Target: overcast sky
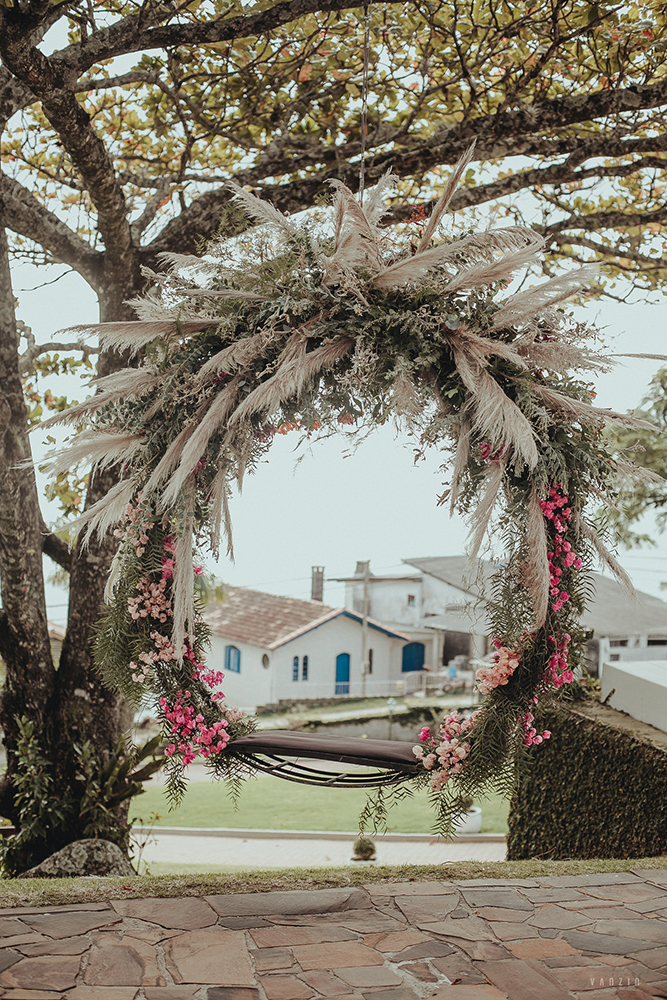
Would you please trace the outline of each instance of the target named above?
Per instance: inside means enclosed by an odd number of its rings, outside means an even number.
[[[309,597],[311,565],[324,565],[327,578],[351,574],[357,560],[370,559],[373,572],[400,572],[403,558],[462,554],[467,530],[459,519],[450,519],[445,509],[435,506],[444,481],[437,452],[415,467],[408,438],[398,439],[387,426],[379,430],[350,455],[343,439],[329,439],[312,447],[296,465],[295,434],[277,438],[267,462],[246,479],[243,495],[232,500],[236,562],[222,559],[214,570],[225,582],[301,597]],[[38,340],[48,340],[61,326],[97,320],[97,306],[94,294],[79,276],[69,273],[53,284],[29,291],[63,269],[37,269],[24,263],[13,268],[15,290],[20,302],[19,316],[32,328]],[[667,353],[667,305],[663,299],[658,304],[629,306],[616,303],[593,303],[583,312],[587,319],[597,320],[612,351]],[[659,362],[627,359],[611,374],[598,376],[598,405],[626,411],[639,403]],[[660,597],[659,582],[667,579],[667,537],[655,548],[620,554],[637,587]],[[66,592],[49,587],[49,613],[54,622],[66,622]],[[324,602],[335,605],[342,603],[343,586],[329,581],[325,583]],[[58,395],[67,389],[55,379],[43,383]],[[32,438],[39,452],[39,431]],[[78,398],[82,398],[83,388],[74,385]],[[46,510],[47,519],[57,512]]]

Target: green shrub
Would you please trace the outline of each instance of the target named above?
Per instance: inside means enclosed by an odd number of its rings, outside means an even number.
[[[540,715],[540,727],[552,730],[551,738],[533,750],[531,767],[511,800],[507,859],[543,858],[547,859],[632,858],[667,854],[667,735],[590,700]]]

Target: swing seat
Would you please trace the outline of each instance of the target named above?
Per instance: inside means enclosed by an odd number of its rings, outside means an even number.
[[[420,766],[412,751],[412,744],[390,741],[355,738],[330,737],[325,735],[276,730],[251,733],[230,743],[227,752],[252,768],[295,782],[324,787],[362,788],[398,784],[407,780],[417,772]],[[322,769],[302,763],[302,760],[315,761],[320,760],[366,768],[362,771],[337,768]]]

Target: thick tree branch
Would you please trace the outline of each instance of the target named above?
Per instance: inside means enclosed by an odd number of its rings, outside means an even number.
[[[128,219],[124,195],[105,146],[91,125],[90,115],[80,106],[70,88],[71,82],[57,61],[49,60],[39,49],[31,47],[25,43],[26,25],[23,17],[11,9],[4,13],[5,29],[0,36],[0,52],[8,68],[27,85],[40,101],[44,114],[57,133],[79,172],[98,214],[98,228],[106,246],[105,279],[114,287],[130,288],[137,282],[138,270]]]
[[[99,353],[98,348],[90,346],[80,341],[67,343],[55,342],[51,342],[44,344],[36,344],[33,339],[24,353],[20,356],[19,365],[19,370],[22,375],[26,375],[31,369],[36,359],[41,356],[55,351],[62,353],[81,352],[87,358],[92,355]]]
[[[61,538],[56,534],[50,531],[44,522],[42,522],[42,551],[59,566],[69,572],[71,570],[73,562],[73,554],[68,543]]]
[[[36,197],[15,180],[5,175],[0,174],[0,195],[5,203],[7,226],[14,232],[30,239],[42,246],[55,260],[63,262],[79,272],[92,287],[97,287],[102,277],[103,269],[103,255],[96,251],[75,232],[42,205]]]

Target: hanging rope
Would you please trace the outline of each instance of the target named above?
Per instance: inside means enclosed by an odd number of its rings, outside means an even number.
[[[370,33],[372,9],[372,3],[364,3],[364,40],[363,59],[362,92],[361,135],[361,153],[359,179],[359,197],[360,205],[363,205],[365,174],[365,163],[366,141],[368,110],[368,93],[370,50]]]

